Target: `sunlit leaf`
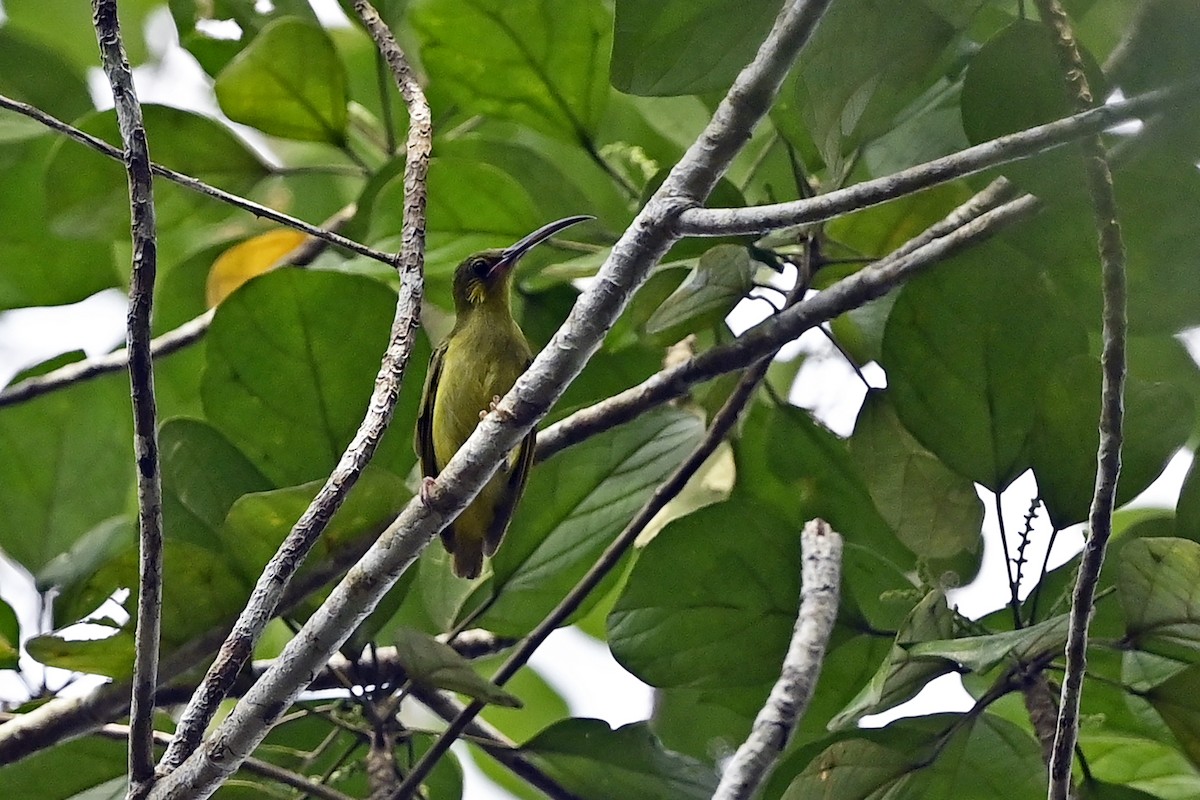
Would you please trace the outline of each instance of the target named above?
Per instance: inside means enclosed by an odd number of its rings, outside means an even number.
[[[206,285],[206,302],[209,308],[217,305],[247,281],[273,268],[281,259],[303,243],[307,235],[288,229],[269,232],[253,237],[226,250],[212,265]]]

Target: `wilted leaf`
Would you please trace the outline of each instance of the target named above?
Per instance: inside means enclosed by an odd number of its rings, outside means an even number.
[[[213,262],[206,284],[206,303],[209,308],[216,306],[243,284],[277,265],[280,260],[302,244],[307,239],[306,235],[290,229],[282,229],[258,235],[231,247]]]

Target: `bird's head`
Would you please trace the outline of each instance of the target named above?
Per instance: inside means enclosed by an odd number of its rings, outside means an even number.
[[[510,278],[514,266],[527,251],[570,226],[594,218],[588,215],[577,215],[558,220],[542,226],[507,248],[486,250],[473,254],[458,265],[454,274],[453,295],[457,312],[460,316],[481,306],[497,304],[503,307],[508,307]]]

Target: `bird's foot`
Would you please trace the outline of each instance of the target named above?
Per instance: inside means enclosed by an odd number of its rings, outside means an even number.
[[[436,480],[431,477],[424,477],[421,482],[419,489],[419,496],[422,502],[427,506],[431,505],[432,497],[432,493],[436,486]]]
[[[489,413],[496,413],[499,419],[503,421],[509,421],[513,418],[511,413],[499,407],[501,399],[500,395],[494,395],[487,409],[479,411],[479,417],[480,421],[486,418]]]

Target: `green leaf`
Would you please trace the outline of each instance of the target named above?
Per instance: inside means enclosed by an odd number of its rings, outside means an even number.
[[[1094,490],[1099,431],[1101,374],[1098,360],[1079,356],[1061,367],[1045,382],[1038,403],[1038,416],[1030,443],[1030,456],[1042,501],[1056,530],[1086,520]],[[1131,376],[1125,384],[1125,435],[1122,450],[1121,476],[1115,502],[1120,506],[1137,496],[1156,479],[1178,448],[1185,443],[1194,426],[1195,410],[1189,393],[1171,383],[1148,384]]]
[[[428,180],[426,273],[428,280],[436,281],[436,289],[427,288],[427,298],[447,308],[453,308],[449,290],[453,268],[464,258],[482,249],[509,245],[537,227],[542,221],[529,194],[514,177],[485,162],[439,157],[431,161]],[[371,211],[368,240],[375,242],[401,234],[403,218],[403,175],[398,174],[379,187],[374,197],[369,199]]]
[[[1125,614],[1128,637],[1138,648],[1162,655],[1186,658],[1200,654],[1200,598],[1197,594],[1197,577],[1200,573],[1200,544],[1190,540],[1170,538],[1153,538],[1130,542],[1121,550],[1117,588]]]
[[[14,670],[18,668],[20,637],[19,622],[15,612],[9,604],[0,599],[0,670]]]
[[[744,419],[741,436],[734,442],[738,476],[735,491],[754,496],[776,513],[791,520],[798,530],[809,519],[820,516],[850,541],[868,547],[896,565],[908,566],[914,563],[913,555],[896,537],[880,514],[844,442],[812,417],[807,411],[791,406],[772,408],[757,404]],[[895,625],[882,624],[877,627],[890,628]]]
[[[0,509],[0,549],[35,575],[55,556],[68,550],[90,527],[123,511],[133,478],[132,427],[128,385],[125,376],[116,374],[76,385],[26,402],[0,409]],[[62,358],[43,366],[58,366]]]
[[[174,419],[164,423],[159,433],[163,489],[164,528],[172,538],[189,540],[202,546],[218,547],[217,533],[234,502],[243,495],[273,488],[271,482],[257,470],[235,446],[217,430],[203,421],[189,419]]]
[[[889,317],[883,341],[883,365],[888,372],[890,397],[900,420],[916,439],[950,468],[998,492],[1029,467],[1028,441],[1035,424],[1036,406],[1031,400],[1066,359],[1087,350],[1086,332],[1061,310],[1060,302],[1044,288],[1037,270],[1017,253],[995,242],[969,250],[905,285]]]
[[[1017,20],[989,40],[970,60],[964,78],[961,103],[963,126],[972,145],[1068,116],[1074,111],[1074,103],[1067,90],[1051,30],[1044,24],[1029,20]],[[1000,169],[1018,186],[1041,197],[1059,197],[1065,193],[1081,195],[1086,184],[1078,148],[1063,147],[1054,152],[1006,165]],[[1106,96],[1104,76],[1088,51],[1080,46],[1089,85],[1098,100]]]
[[[684,281],[655,311],[645,323],[645,332],[675,342],[689,332],[701,329],[724,319],[743,296],[747,294],[753,285],[758,265],[752,261],[746,249],[736,245],[719,245],[707,251]]]
[[[26,648],[31,658],[42,664],[72,671],[118,678],[128,678],[132,673],[134,647],[133,632],[126,630],[116,632],[109,638],[83,640],[65,637],[57,633],[42,634],[31,638],[26,642]]]
[[[73,62],[77,71],[97,67],[97,41],[89,6],[85,4],[55,4],[10,2],[5,4],[5,26],[31,40],[35,40],[55,49],[61,56]],[[149,15],[161,8],[161,0],[129,0],[122,3],[120,16],[124,43],[131,63],[136,67],[144,62],[148,55],[145,33]]]
[[[839,173],[844,155],[891,128],[898,113],[926,89],[942,52],[956,34],[955,28],[920,2],[904,0],[850,0],[832,5],[802,52],[795,68],[782,90],[788,102],[794,103],[826,163]]]
[[[52,229],[64,237],[129,239],[129,206],[127,181],[122,165],[66,138],[56,144],[45,167],[45,188]],[[156,162],[235,194],[245,194],[269,173],[268,168],[246,144],[222,123],[195,113],[160,105],[144,105],[143,112],[151,154]],[[197,219],[216,220],[229,213],[229,207],[183,187],[160,181],[155,184],[155,206],[160,230],[197,223]],[[75,123],[78,128],[120,148],[121,142],[115,111],[93,112]]]
[[[784,793],[781,800],[800,800],[813,797],[844,798],[892,797],[955,798],[962,800],[991,800],[998,797],[1020,800],[1040,798],[1045,796],[1045,773],[1038,744],[1031,735],[1014,724],[986,712],[974,718],[940,715],[902,721],[877,730],[858,730],[834,742],[809,761]]]
[[[704,430],[697,416],[677,409],[663,407],[561,453],[533,470],[522,502],[518,508],[506,540],[491,561],[493,578],[481,587],[482,595],[494,597],[476,624],[503,635],[523,635],[541,620],[582,576],[656,488],[697,444]],[[603,585],[592,594],[593,602],[602,598],[607,586]],[[585,603],[576,613],[585,614],[591,604]]]
[[[1194,459],[1184,480],[1177,503],[1176,512],[1176,527],[1179,536],[1200,542],[1200,459]]]
[[[245,495],[235,501],[218,532],[230,562],[229,567],[251,585],[324,484],[324,479],[297,486]],[[375,539],[396,516],[411,496],[401,478],[374,466],[367,466],[307,557],[300,574],[347,551],[356,552],[365,549],[363,545]]]
[[[900,424],[885,392],[871,391],[860,411],[850,443],[850,451],[880,512],[902,543],[920,557],[944,559],[963,553],[978,554],[981,549],[982,504],[971,481],[951,471],[911,436]]]
[[[104,565],[126,552],[136,549],[137,534],[132,514],[124,514],[104,521],[84,533],[68,550],[52,559],[36,576],[39,591],[45,592],[55,588],[58,592],[52,610],[52,625],[64,626],[93,612],[108,598],[112,590],[112,586],[96,586],[92,580]]]
[[[250,281],[219,306],[207,337],[201,392],[206,417],[276,486],[291,486],[327,475],[349,443],[365,412],[388,337],[395,301],[394,292],[366,277],[321,271],[278,270]],[[389,432],[383,439],[372,463],[403,476],[414,462],[410,436],[429,352],[421,339],[406,369],[403,391]]]
[[[1151,688],[1143,695],[1160,715],[1181,746],[1183,752],[1194,766],[1200,766],[1200,667],[1193,666],[1180,672],[1173,677]]]
[[[180,40],[180,45],[191,53],[208,74],[214,76],[255,38],[268,23],[283,17],[299,17],[314,24],[320,23],[308,0],[275,0],[269,4],[246,0],[221,0],[217,3],[200,0],[171,0],[169,6]],[[238,39],[220,38],[210,33],[211,27],[197,27],[197,22],[234,22],[242,33]]]
[[[471,663],[451,647],[429,635],[410,628],[403,628],[394,635],[398,659],[405,669],[409,678],[419,684],[438,689],[447,689],[487,703],[512,708],[520,708],[522,704],[519,698],[505,691],[475,671]]]
[[[47,800],[66,800],[115,778],[121,778],[120,796],[124,794],[125,755],[128,745],[120,741],[91,736],[85,736],[37,751],[26,758],[0,767],[0,782],[9,796]]]
[[[617,661],[644,681],[658,687],[706,687],[759,685],[776,677],[793,628],[799,597],[799,529],[767,511],[735,500],[709,506],[671,523],[645,546],[608,620],[609,644]]]
[[[347,80],[344,67],[328,34],[318,24],[286,16],[270,24],[217,75],[214,87],[220,107],[231,120],[253,126],[266,133],[284,138],[340,144],[345,141],[347,116]]]
[[[754,0],[748,3],[735,0],[669,0],[649,4],[638,0],[616,0],[611,80],[614,87],[626,93],[648,96],[686,95],[726,89],[740,70],[753,58],[779,11],[778,4],[769,0]]]
[[[905,648],[912,657],[919,658],[935,657],[953,661],[977,673],[989,672],[1003,661],[1010,659],[1024,663],[1036,662],[1040,657],[1052,652],[1061,652],[1066,643],[1069,618],[1063,614],[1025,628],[986,635],[931,641],[920,641]]]
[[[444,89],[464,113],[512,120],[569,141],[589,141],[600,119],[609,89],[606,79],[606,66],[611,40],[611,18],[602,5],[593,3],[556,4],[552,12],[539,0],[417,0],[409,5],[408,20],[420,39],[421,60],[439,88]]]
[[[14,99],[26,102],[60,119],[73,120],[92,110],[93,105],[82,73],[59,52],[21,33],[11,25],[0,29],[0,92]],[[7,110],[0,113],[0,118],[7,120],[9,114],[16,114]],[[39,132],[49,132],[39,123],[33,123]]]
[[[1154,740],[1111,732],[1084,725],[1080,733],[1080,745],[1089,766],[1089,772],[1097,779],[1172,800],[1187,800],[1200,794],[1200,774],[1176,745]]]
[[[951,659],[935,654],[927,659],[919,656],[904,644],[946,638],[954,634],[954,614],[948,607],[943,591],[935,590],[926,595],[913,609],[900,627],[890,653],[870,680],[847,706],[831,719],[828,726],[831,731],[855,726],[863,716],[886,710],[909,700],[935,678],[955,670],[956,666]]]
[[[716,777],[708,765],[664,749],[645,723],[635,723],[612,730],[605,721],[591,719],[568,719],[551,726],[523,745],[522,751],[537,758],[552,776],[570,790],[593,800],[681,800],[710,798],[716,787]]]

